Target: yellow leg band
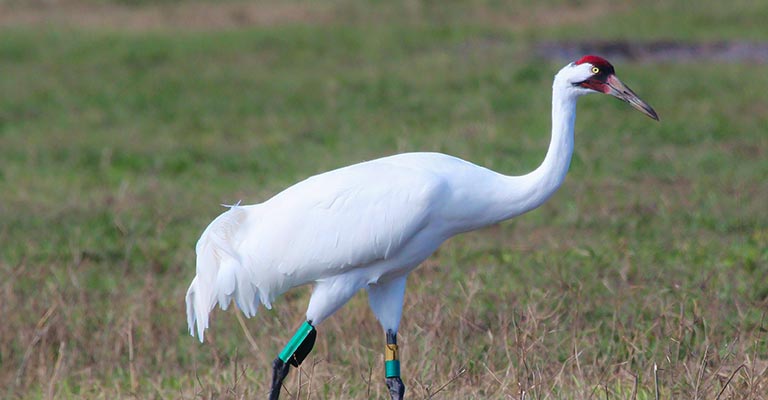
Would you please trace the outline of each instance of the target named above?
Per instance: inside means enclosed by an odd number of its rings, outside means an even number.
[[[398,346],[395,344],[386,344],[385,353],[385,361],[397,360],[399,359],[398,354]]]

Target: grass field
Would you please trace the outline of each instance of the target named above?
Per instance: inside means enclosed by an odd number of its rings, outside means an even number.
[[[33,5],[11,1],[0,7],[0,397],[80,399],[158,398],[211,399],[265,398],[273,359],[302,320],[310,288],[295,289],[242,325],[235,311],[215,311],[204,346],[187,334],[183,297],[194,272],[194,244],[207,223],[222,211],[221,203],[258,203],[295,181],[335,167],[403,151],[443,151],[512,175],[530,171],[542,161],[549,141],[551,77],[565,63],[536,56],[531,49],[543,40],[767,40],[768,2],[668,1],[634,5],[609,1],[471,2],[364,1],[223,3],[126,0],[121,2],[64,0]],[[580,100],[574,157],[568,178],[558,193],[542,208],[507,223],[452,239],[410,277],[399,338],[407,396],[413,399],[654,399],[756,399],[768,398],[768,106],[766,66],[735,61],[650,63],[641,60],[614,60],[619,76],[660,113],[658,124],[612,98],[593,96]],[[300,371],[287,379],[285,399],[387,398],[383,378],[383,335],[362,293],[319,328],[318,343]]]

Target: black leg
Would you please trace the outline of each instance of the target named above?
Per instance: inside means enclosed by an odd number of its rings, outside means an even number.
[[[400,377],[395,377],[393,378],[386,378],[386,383],[388,387],[390,394],[392,400],[403,400],[404,393],[405,391],[405,387]]]
[[[286,378],[291,366],[298,367],[304,360],[311,351],[314,345],[317,333],[310,321],[306,321],[299,329],[280,354],[273,362],[273,374],[272,383],[269,396],[269,400],[278,400],[284,379]]]
[[[286,363],[278,357],[273,362],[273,374],[272,383],[269,395],[269,400],[278,400],[282,386],[282,382],[286,377],[288,373],[291,365]]]
[[[398,355],[398,350],[396,337],[396,333],[390,330],[388,330],[386,334],[387,343],[385,357],[386,382],[392,400],[403,400],[405,388],[400,376],[400,365]]]

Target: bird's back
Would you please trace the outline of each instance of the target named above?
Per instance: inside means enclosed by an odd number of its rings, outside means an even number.
[[[343,273],[352,268],[358,268],[388,257],[397,252],[419,231],[436,222],[435,214],[448,196],[449,187],[441,174],[425,167],[428,163],[418,163],[418,157],[403,156],[379,159],[346,167],[311,177],[290,187],[262,204],[254,206],[240,232],[242,240],[237,250],[250,258],[254,269],[282,289]]]
[[[197,275],[189,289],[187,298],[190,329],[195,320],[207,322],[207,314],[218,301],[224,308],[234,298],[246,315],[255,314],[259,301],[268,307],[274,298],[290,288],[379,264],[372,274],[405,273],[431,254],[452,232],[449,210],[456,208],[455,180],[459,179],[480,185],[479,176],[495,173],[457,158],[437,153],[407,153],[361,163],[313,176],[288,188],[261,204],[233,207],[213,221],[200,238],[197,248]],[[380,276],[369,276],[370,281],[376,281]]]

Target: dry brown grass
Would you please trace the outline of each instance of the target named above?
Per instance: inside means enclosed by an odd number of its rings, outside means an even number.
[[[161,3],[156,5],[132,6],[109,2],[65,1],[0,4],[0,27],[27,26],[64,26],[90,29],[142,31],[153,30],[212,30],[235,29],[254,26],[267,27],[288,24],[324,24],[332,20],[332,3],[262,1],[258,2],[224,2],[220,4],[201,2]]]
[[[539,271],[553,287],[534,285],[512,292],[493,292],[491,281],[514,279],[506,265],[468,266],[487,263],[487,257],[471,255],[477,245],[495,241],[493,231],[452,242],[412,277],[409,287],[400,339],[405,380],[410,398],[459,398],[526,399],[649,398],[656,389],[653,368],[657,363],[660,398],[762,399],[768,388],[768,362],[765,357],[765,321],[722,335],[724,313],[748,311],[748,305],[735,304],[735,310],[722,299],[681,290],[678,294],[658,292],[652,277],[600,278],[607,291],[601,294],[586,292],[591,283],[572,280],[569,272],[557,266],[561,261],[552,248],[527,253],[526,257],[550,259],[552,269]],[[40,397],[51,398],[76,390],[88,398],[187,398],[234,399],[260,397],[267,391],[271,360],[302,317],[308,296],[307,289],[291,292],[277,303],[274,311],[264,311],[241,326],[235,312],[215,311],[206,344],[201,346],[183,332],[182,310],[183,284],[159,281],[157,276],[128,277],[110,293],[91,293],[80,288],[90,269],[107,267],[86,259],[67,263],[66,272],[40,269],[38,276],[30,265],[3,266],[3,336],[18,335],[17,340],[0,340],[2,354],[10,360],[22,360],[1,374],[7,396],[14,398],[38,387]],[[387,398],[381,375],[383,336],[362,294],[320,327],[317,347],[299,371],[294,371],[286,382],[285,399]],[[21,280],[41,285],[32,298],[17,289]],[[456,257],[467,258],[467,265],[456,265]],[[66,279],[54,284],[51,275]],[[524,272],[524,279],[537,279]]]
[[[150,3],[139,6],[110,2],[79,0],[56,0],[50,1],[0,3],[0,27],[27,26],[60,26],[93,29],[141,31],[154,30],[185,30],[202,31],[236,29],[251,27],[271,27],[289,24],[322,25],[351,23],[356,24],[376,23],[382,16],[376,13],[360,12],[356,3],[342,0],[319,2],[289,1],[260,1],[256,2],[228,1],[216,4],[208,2],[189,1]],[[607,1],[595,1],[584,5],[512,4],[507,7],[491,7],[482,4],[469,7],[461,14],[461,22],[470,23],[518,31],[535,27],[543,28],[568,24],[577,24],[626,10],[624,5]],[[420,22],[436,12],[432,7],[416,2],[406,2],[405,13],[396,17]],[[393,7],[387,14],[402,13],[402,8]]]

